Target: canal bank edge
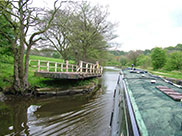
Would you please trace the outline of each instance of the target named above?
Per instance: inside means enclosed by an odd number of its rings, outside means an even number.
[[[80,94],[84,94],[96,91],[97,90],[100,88],[100,84],[98,83],[91,83],[90,85],[79,87],[74,87],[69,89],[63,90],[60,88],[37,88],[36,91],[36,96],[40,97],[44,97],[45,95],[45,97],[56,96],[62,96],[71,95]]]
[[[29,97],[44,97],[61,96],[70,96],[78,94],[80,94],[80,95],[92,93],[100,89],[101,85],[100,83],[100,79],[99,77],[97,82],[92,81],[87,85],[80,86],[68,88],[69,89],[57,88],[42,88],[32,87],[32,89],[23,94],[15,94],[11,92],[6,89],[3,90],[2,88],[0,91],[0,102],[4,102],[6,100],[11,100],[11,97],[14,96],[24,96],[28,98]]]
[[[178,85],[181,85],[182,87],[182,80],[177,79],[173,78],[162,77],[165,79],[174,83]]]
[[[5,99],[6,101],[6,97],[3,92],[0,92],[0,102],[4,102]]]

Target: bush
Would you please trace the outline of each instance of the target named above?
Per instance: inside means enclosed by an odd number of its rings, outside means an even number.
[[[182,70],[182,52],[178,51],[171,53],[168,58],[165,68],[168,70]]]
[[[166,61],[166,56],[167,58],[166,53],[162,48],[157,47],[153,49],[151,54],[151,58],[153,69],[157,69],[161,68],[165,65]]]
[[[141,66],[142,68],[146,68],[150,66],[151,64],[151,60],[150,56],[146,56],[143,54],[141,55],[137,58],[137,66]]]

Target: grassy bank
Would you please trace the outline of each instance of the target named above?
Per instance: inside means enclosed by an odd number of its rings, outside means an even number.
[[[28,80],[31,86],[33,87],[37,86],[36,87],[44,88],[44,87],[48,88],[59,87],[65,89],[63,88],[68,88],[72,87],[81,86],[87,85],[93,82],[98,82],[98,79],[96,78],[85,80],[58,80],[46,78],[39,77],[35,77],[34,74],[35,68],[29,67],[29,73]],[[0,65],[0,87],[3,88],[3,89],[11,86],[13,82],[13,57],[11,56],[2,56],[1,54]],[[61,62],[65,62],[61,59],[52,58],[37,56],[30,56],[30,60],[43,60],[48,61]],[[69,63],[74,63],[74,61],[69,61]]]
[[[146,69],[151,73],[157,75],[170,78],[181,79],[182,81],[182,72],[180,71],[168,71],[160,69],[158,70],[154,70],[151,68]]]
[[[151,67],[147,67],[149,68],[144,69],[151,73],[155,75],[156,75],[169,78],[180,79],[182,80],[182,71],[169,71],[161,69],[153,70],[153,68]],[[139,66],[138,68],[140,68]]]

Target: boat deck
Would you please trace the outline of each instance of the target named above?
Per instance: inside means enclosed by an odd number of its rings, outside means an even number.
[[[166,82],[161,78],[154,76],[151,75],[147,73],[134,72],[130,73],[132,71],[128,70],[123,70],[124,77],[123,79],[126,85],[130,98],[139,130],[142,136],[148,136],[181,136],[182,134],[182,103],[180,98],[178,102],[174,100],[163,92],[158,89],[157,86],[163,86],[167,87],[180,94],[182,93],[182,89],[171,84],[173,83],[169,82]],[[156,83],[151,83],[151,79],[156,81]]]

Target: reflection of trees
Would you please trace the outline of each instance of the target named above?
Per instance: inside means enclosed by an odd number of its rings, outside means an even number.
[[[11,125],[12,127],[13,122],[12,109],[8,106],[3,103],[0,103],[0,131],[1,135],[4,135],[10,133],[10,130],[8,129]]]
[[[4,110],[0,110],[0,131],[2,135],[11,134],[9,133],[14,133],[16,135],[20,135],[28,134],[28,128],[26,124],[27,124],[27,109],[29,105],[29,104],[24,101],[12,100],[11,102],[7,102],[4,104],[3,104],[5,108]],[[11,130],[9,130],[10,125],[11,126],[13,126],[13,129]]]
[[[14,130],[18,135],[22,133],[21,132],[25,133],[25,134],[29,133],[27,131],[28,129],[26,123],[27,125],[27,109],[29,106],[30,105],[23,101],[19,103],[17,103],[14,105],[12,105],[13,111],[13,122]]]

